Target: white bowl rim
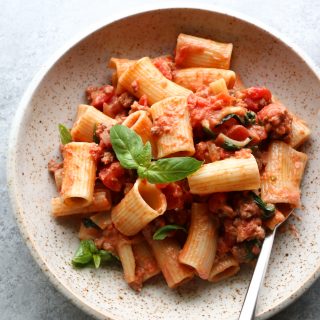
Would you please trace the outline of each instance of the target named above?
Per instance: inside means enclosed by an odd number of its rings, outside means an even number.
[[[24,93],[21,99],[16,113],[13,120],[9,137],[7,165],[7,176],[9,195],[13,212],[21,233],[33,257],[44,273],[55,287],[60,292],[82,310],[88,314],[99,319],[106,319],[104,315],[87,304],[85,300],[60,282],[59,278],[54,275],[37,250],[37,245],[29,237],[22,210],[19,209],[20,207],[16,191],[15,176],[15,168],[16,158],[15,147],[18,141],[19,133],[21,128],[20,124],[22,121],[26,110],[38,86],[41,82],[46,74],[63,55],[88,36],[110,24],[132,16],[153,11],[171,9],[191,9],[209,11],[214,12],[236,18],[254,26],[276,38],[292,50],[301,58],[320,81],[320,70],[309,56],[301,49],[285,36],[281,34],[277,31],[261,22],[236,11],[224,7],[192,1],[187,1],[182,4],[179,1],[175,0],[168,3],[145,4],[135,8],[128,8],[120,13],[109,15],[105,18],[91,25],[84,31],[79,33],[58,50],[41,66]],[[310,274],[306,281],[300,286],[296,290],[291,296],[285,298],[279,303],[272,306],[265,312],[259,315],[259,319],[267,319],[285,308],[293,302],[305,292],[314,282],[320,275],[320,262],[315,272]],[[117,320],[114,315],[110,314],[108,318]]]

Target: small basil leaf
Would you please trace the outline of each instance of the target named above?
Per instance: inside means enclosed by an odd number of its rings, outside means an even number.
[[[273,204],[268,204],[263,201],[260,197],[253,192],[251,192],[252,197],[254,201],[259,207],[263,212],[261,218],[264,220],[271,218],[275,213],[275,205]]]
[[[121,166],[128,169],[137,169],[140,165],[144,166],[145,162],[148,157],[147,152],[149,152],[149,146],[144,147],[141,137],[132,130],[127,127],[123,125],[116,125],[111,128],[110,133],[112,147],[117,157],[120,162]]]
[[[149,166],[151,162],[152,154],[151,145],[149,141],[144,145],[142,152],[136,156],[137,161],[140,165],[141,166],[147,167]]]
[[[239,122],[239,123],[243,124],[244,122],[239,116],[233,113],[232,113],[228,115],[223,118],[220,122],[220,123],[217,124],[216,127],[220,126],[224,123],[232,118],[233,118]]]
[[[167,225],[162,227],[155,232],[153,236],[153,240],[162,240],[166,238],[171,231],[176,230],[181,230],[185,232],[186,232],[186,229],[184,227],[177,225]]]
[[[195,159],[191,157],[178,157],[172,158],[161,159],[151,163],[147,169],[138,168],[138,175],[143,178],[145,178],[151,183],[164,183],[177,181],[181,180],[185,178],[189,175],[197,171],[201,166],[203,162]]]
[[[99,254],[101,258],[102,261],[105,262],[111,262],[120,261],[119,257],[113,254],[112,252],[104,250],[99,250]]]
[[[93,130],[93,142],[96,142],[94,143],[99,144],[100,142],[100,140],[96,133],[97,128],[97,124],[95,124]]]
[[[64,145],[68,144],[68,143],[72,142],[72,137],[70,132],[63,124],[59,124],[58,126],[59,130],[61,143]]]
[[[224,149],[230,151],[236,151],[241,149],[242,148],[228,141],[224,141],[224,143],[220,146]]]
[[[75,265],[85,265],[91,262],[92,260],[92,254],[91,247],[92,245],[90,241],[94,242],[91,240],[82,240],[72,260],[72,263]]]
[[[93,228],[100,229],[98,225],[94,223],[91,219],[87,218],[84,218],[82,221],[84,226],[87,228]]]
[[[252,125],[256,123],[256,115],[253,111],[249,111],[245,114],[244,119],[244,124],[247,125]]]
[[[93,254],[93,260],[95,268],[98,269],[100,267],[101,261],[101,256],[97,254]]]

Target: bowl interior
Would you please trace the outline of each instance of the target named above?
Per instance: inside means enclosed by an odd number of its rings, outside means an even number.
[[[53,181],[47,170],[47,161],[58,156],[59,142],[57,126],[61,122],[71,127],[78,104],[85,101],[84,89],[92,84],[103,84],[111,78],[105,66],[110,56],[135,58],[146,56],[156,56],[173,52],[177,35],[181,32],[233,43],[234,47],[232,63],[232,69],[239,73],[247,86],[258,85],[269,87],[277,97],[294,112],[304,118],[312,128],[313,134],[305,149],[310,158],[303,183],[302,209],[296,211],[297,215],[302,216],[302,221],[293,218],[290,222],[295,225],[299,233],[298,239],[289,232],[278,234],[258,306],[258,314],[263,318],[273,313],[303,291],[319,271],[320,221],[318,201],[320,168],[317,164],[316,153],[320,146],[317,107],[320,94],[319,80],[304,61],[288,46],[270,34],[249,23],[224,14],[194,9],[169,9],[143,13],[120,20],[102,28],[84,39],[62,56],[53,66],[39,84],[20,121],[16,144],[12,150],[10,167],[18,220],[42,267],[68,296],[89,312],[101,318],[110,317],[114,319],[193,319],[197,318],[236,319],[238,315],[249,282],[251,270],[245,269],[233,279],[217,284],[212,284],[196,280],[174,291],[168,289],[162,279],[154,279],[138,294],[129,289],[122,278],[122,272],[115,268],[105,268],[98,270],[74,270],[69,263],[78,244],[77,231],[70,220],[54,220],[50,214],[50,200],[56,193]]]

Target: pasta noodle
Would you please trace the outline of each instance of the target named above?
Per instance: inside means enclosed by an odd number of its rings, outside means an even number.
[[[186,156],[193,155],[195,151],[193,142],[192,129],[190,124],[188,108],[187,107],[187,99],[184,97],[170,97],[152,105],[151,111],[154,122],[154,132],[163,126],[171,128],[165,132],[161,132],[156,136],[157,154],[157,158],[161,158],[171,156]]]
[[[130,93],[139,98],[143,95],[146,95],[148,100],[149,105],[171,96],[183,96],[187,97],[191,92],[191,91],[180,86],[169,80],[153,65],[149,57],[144,57],[131,66],[128,70],[123,73],[119,79],[120,85],[130,92]]]
[[[226,279],[227,278],[234,276],[240,269],[239,263],[238,262],[235,258],[230,255],[226,255],[226,256],[220,258],[216,261],[214,263],[210,272],[210,274],[208,280],[212,282],[218,282]]]
[[[88,206],[93,200],[93,194],[96,171],[96,163],[91,153],[91,151],[95,144],[83,142],[71,142],[64,146],[63,153],[64,160],[63,163],[63,177],[61,189],[61,195],[66,205],[71,206]]]
[[[260,188],[260,177],[257,163],[254,157],[250,156],[249,158],[231,158],[206,164],[195,173],[189,176],[188,180],[190,188],[190,192],[196,194],[208,194],[216,192],[223,192],[247,190],[252,190]]]
[[[87,109],[83,111],[83,105],[79,105],[80,110],[80,115],[79,119],[75,122],[71,131],[71,134],[74,141],[85,142],[93,142],[93,135],[95,126],[99,124],[104,124],[107,126],[111,126],[116,124],[116,120],[114,120],[95,108],[91,106],[87,106]],[[79,115],[79,110],[78,113]]]
[[[210,92],[214,95],[216,95],[220,93],[228,94],[228,89],[226,83],[227,82],[223,79],[219,79],[214,81],[209,84],[209,88]]]
[[[230,70],[219,69],[209,68],[189,68],[185,69],[179,69],[174,72],[174,82],[181,86],[191,90],[194,92],[203,87],[204,86],[209,86],[209,84],[217,80],[222,79],[226,82],[227,88],[232,88],[235,82],[236,76],[234,72]]]
[[[204,279],[208,279],[210,271],[212,267],[215,256],[217,245],[217,224],[213,219],[208,210],[208,207],[206,203],[193,203],[192,207],[191,224],[187,240],[182,250],[179,255],[179,261],[182,263],[194,268],[197,272],[200,278]]]
[[[112,221],[118,230],[125,235],[130,236],[137,234],[141,230],[150,222],[158,216],[163,214],[166,209],[166,199],[162,192],[153,185],[138,179],[131,190],[127,193],[121,202],[117,206],[113,207],[111,215]]]
[[[168,238],[161,241],[152,240],[151,238],[147,237],[147,240],[151,247],[158,264],[169,287],[174,288],[190,280],[194,275],[192,269],[182,264],[178,261],[178,257],[180,249],[180,247],[177,241],[173,239]]]
[[[272,203],[284,203],[292,205],[294,207],[300,207],[300,188],[299,188],[307,161],[307,155],[294,149],[284,142],[278,141],[273,141],[269,147],[267,158],[267,164],[265,168],[265,171],[262,177],[261,192],[261,196],[264,201]]]
[[[292,118],[293,118],[292,123],[292,135],[290,139],[289,143],[291,147],[296,148],[300,147],[305,141],[309,139],[311,132],[306,123],[302,120],[295,116],[296,115],[291,114]]]
[[[180,34],[177,39],[176,54],[175,60],[177,65],[181,67],[208,67],[225,69],[229,69],[233,46],[231,43],[221,43],[211,40],[206,39],[184,34]]]
[[[147,112],[145,111],[136,111],[128,116],[124,121],[122,124],[130,128],[136,132],[142,139],[143,143],[145,143],[148,141],[152,142],[152,137],[151,132],[152,122],[148,116]]]
[[[53,216],[57,217],[78,214],[83,214],[96,212],[109,210],[111,207],[111,202],[109,193],[105,191],[103,192],[97,192],[93,194],[93,199],[91,203],[87,206],[83,207],[82,205],[78,206],[74,205],[70,206],[65,204],[63,198],[61,197],[52,198],[51,203]]]

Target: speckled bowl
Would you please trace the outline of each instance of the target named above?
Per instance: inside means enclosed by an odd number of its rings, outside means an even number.
[[[278,234],[260,298],[257,311],[259,319],[265,319],[286,306],[305,291],[319,275],[320,261],[319,246],[320,242],[319,187],[320,168],[316,153],[320,148],[320,137],[318,123],[318,112],[320,92],[320,83],[314,67],[304,55],[258,24],[238,15],[213,9],[207,6],[197,9],[191,7],[159,8],[160,4],[155,8],[144,8],[129,17],[124,13],[120,19],[114,17],[96,26],[73,42],[40,71],[23,98],[12,128],[8,167],[8,173],[12,202],[18,223],[27,243],[40,266],[50,279],[64,294],[85,311],[101,319],[204,319],[237,319],[251,275],[251,270],[245,269],[232,279],[218,284],[213,284],[196,280],[176,290],[169,290],[161,278],[153,280],[138,294],[131,290],[122,279],[122,272],[116,269],[86,270],[74,270],[69,262],[78,244],[77,234],[70,221],[54,220],[50,214],[50,200],[56,193],[53,181],[47,171],[47,161],[58,155],[59,141],[57,123],[72,124],[78,103],[85,101],[84,90],[88,85],[105,83],[109,75],[106,69],[106,62],[112,56],[136,58],[148,55],[155,56],[173,52],[177,35],[181,32],[234,43],[232,69],[239,72],[247,85],[264,85],[270,88],[290,109],[307,120],[313,131],[312,137],[305,147],[309,161],[302,187],[302,209],[296,212],[303,220],[292,219],[300,235],[298,239],[288,233]]]

